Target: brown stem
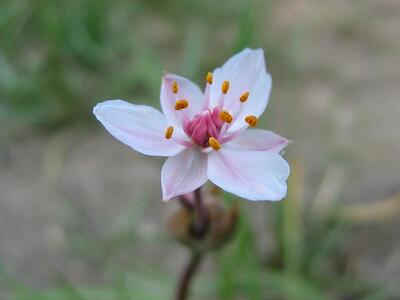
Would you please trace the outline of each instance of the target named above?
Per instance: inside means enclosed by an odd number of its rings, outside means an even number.
[[[187,195],[182,195],[178,198],[179,200],[179,201],[183,207],[184,207],[189,211],[193,211],[194,207],[193,203],[185,196]]]
[[[201,191],[201,188],[199,188],[194,191],[194,201],[190,201],[185,195],[180,196],[180,200],[181,204],[192,213],[194,217],[190,228],[190,232],[192,236],[196,239],[202,239],[206,234],[210,225],[209,218],[209,214],[204,202]],[[178,287],[177,288],[176,300],[186,300],[188,296],[189,291],[191,282],[200,264],[203,255],[200,250],[192,250],[191,257],[180,278]]]
[[[193,235],[197,237],[198,238],[202,238],[207,233],[209,226],[209,217],[208,212],[203,199],[201,191],[201,188],[198,188],[198,189],[194,191],[195,195],[194,208],[195,217],[193,222],[192,231]]]
[[[179,282],[177,290],[176,299],[177,300],[184,300],[188,299],[188,296],[191,282],[200,264],[202,259],[202,255],[201,253],[197,253],[193,251],[191,255],[190,259],[181,276]]]

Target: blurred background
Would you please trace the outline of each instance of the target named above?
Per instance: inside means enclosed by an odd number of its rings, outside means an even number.
[[[400,2],[396,0],[368,1],[295,1],[125,0],[105,1],[1,0],[0,8],[0,300],[71,300],[170,299],[180,272],[187,258],[187,251],[171,238],[166,228],[166,219],[174,204],[163,205],[160,200],[160,169],[164,160],[138,154],[114,139],[95,120],[90,110],[99,100],[119,98],[159,107],[160,80],[164,70],[188,77],[203,87],[205,74],[245,47],[265,48],[268,68],[274,80],[270,104],[259,125],[294,140],[285,153],[292,166],[288,197],[281,203],[252,203],[238,199],[241,216],[236,236],[225,249],[209,255],[195,280],[192,299],[400,299],[400,139],[400,39]],[[227,201],[235,201],[231,195],[225,195]]]

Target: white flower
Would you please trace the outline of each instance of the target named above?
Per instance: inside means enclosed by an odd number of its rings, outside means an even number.
[[[256,126],[259,117],[264,111],[268,102],[272,80],[266,69],[263,50],[245,49],[231,58],[221,67],[206,75],[207,85],[204,93],[193,83],[187,79],[171,74],[166,74],[162,80],[160,99],[163,113],[149,106],[131,104],[122,100],[109,100],[97,104],[93,111],[97,118],[112,135],[135,150],[147,155],[168,156],[161,172],[161,182],[164,201],[183,194],[191,192],[203,185],[208,179],[221,188],[249,200],[279,200],[285,197],[287,189],[286,182],[290,171],[289,166],[279,153],[288,144],[288,140],[270,131],[247,128]]]

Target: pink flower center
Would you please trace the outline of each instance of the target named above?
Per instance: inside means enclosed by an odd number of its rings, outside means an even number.
[[[241,112],[243,104],[248,100],[249,92],[245,91],[237,101],[240,106],[235,108],[233,114],[224,109],[225,97],[229,90],[230,86],[230,82],[226,80],[222,82],[221,89],[221,93],[216,107],[210,108],[210,87],[213,83],[213,78],[211,73],[209,72],[206,77],[207,84],[204,97],[204,103],[202,111],[196,114],[191,120],[185,111],[190,105],[188,100],[182,98],[179,94],[179,86],[175,80],[172,84],[172,91],[175,102],[175,110],[181,111],[180,120],[183,124],[183,130],[192,141],[197,145],[204,148],[211,148],[216,151],[220,149],[222,144],[230,141],[240,134],[247,126],[232,133],[228,133],[230,126],[234,120]],[[186,140],[176,139],[172,137],[174,129],[171,125],[165,130],[165,138],[174,140],[184,146],[191,147],[193,143]],[[255,127],[257,123],[257,116],[249,115],[245,117],[245,122],[251,127]]]
[[[193,141],[198,145],[204,147],[209,147],[208,143],[211,136],[212,137],[217,138],[221,130],[222,126],[224,122],[220,118],[220,110],[217,108],[203,110],[199,113],[191,120],[185,124],[184,129],[185,133],[192,138]]]

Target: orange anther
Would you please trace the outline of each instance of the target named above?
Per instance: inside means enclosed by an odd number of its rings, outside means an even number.
[[[245,121],[247,123],[248,123],[250,127],[255,127],[257,125],[258,119],[257,117],[253,115],[248,115],[250,116],[246,116]]]
[[[177,94],[178,92],[178,85],[176,81],[174,81],[172,85],[172,90],[174,94]]]
[[[183,99],[179,100],[177,100],[175,104],[175,109],[178,110],[184,109],[188,107],[189,103],[187,100]]]
[[[166,129],[165,133],[165,137],[166,139],[170,139],[172,136],[174,129],[172,126],[170,126]]]
[[[226,94],[228,92],[230,84],[229,81],[224,81],[222,84],[222,85],[221,89],[223,94]]]
[[[246,102],[249,96],[249,92],[247,92],[243,93],[240,97],[240,102],[244,103],[245,102]]]
[[[217,139],[213,137],[210,137],[208,143],[215,151],[218,151],[221,147],[221,145]]]
[[[208,84],[212,84],[213,80],[213,74],[210,72],[208,72],[206,76],[206,80]]]
[[[232,116],[229,112],[225,111],[221,111],[219,117],[220,115],[220,119],[225,122],[230,123],[233,121],[233,117]]]

